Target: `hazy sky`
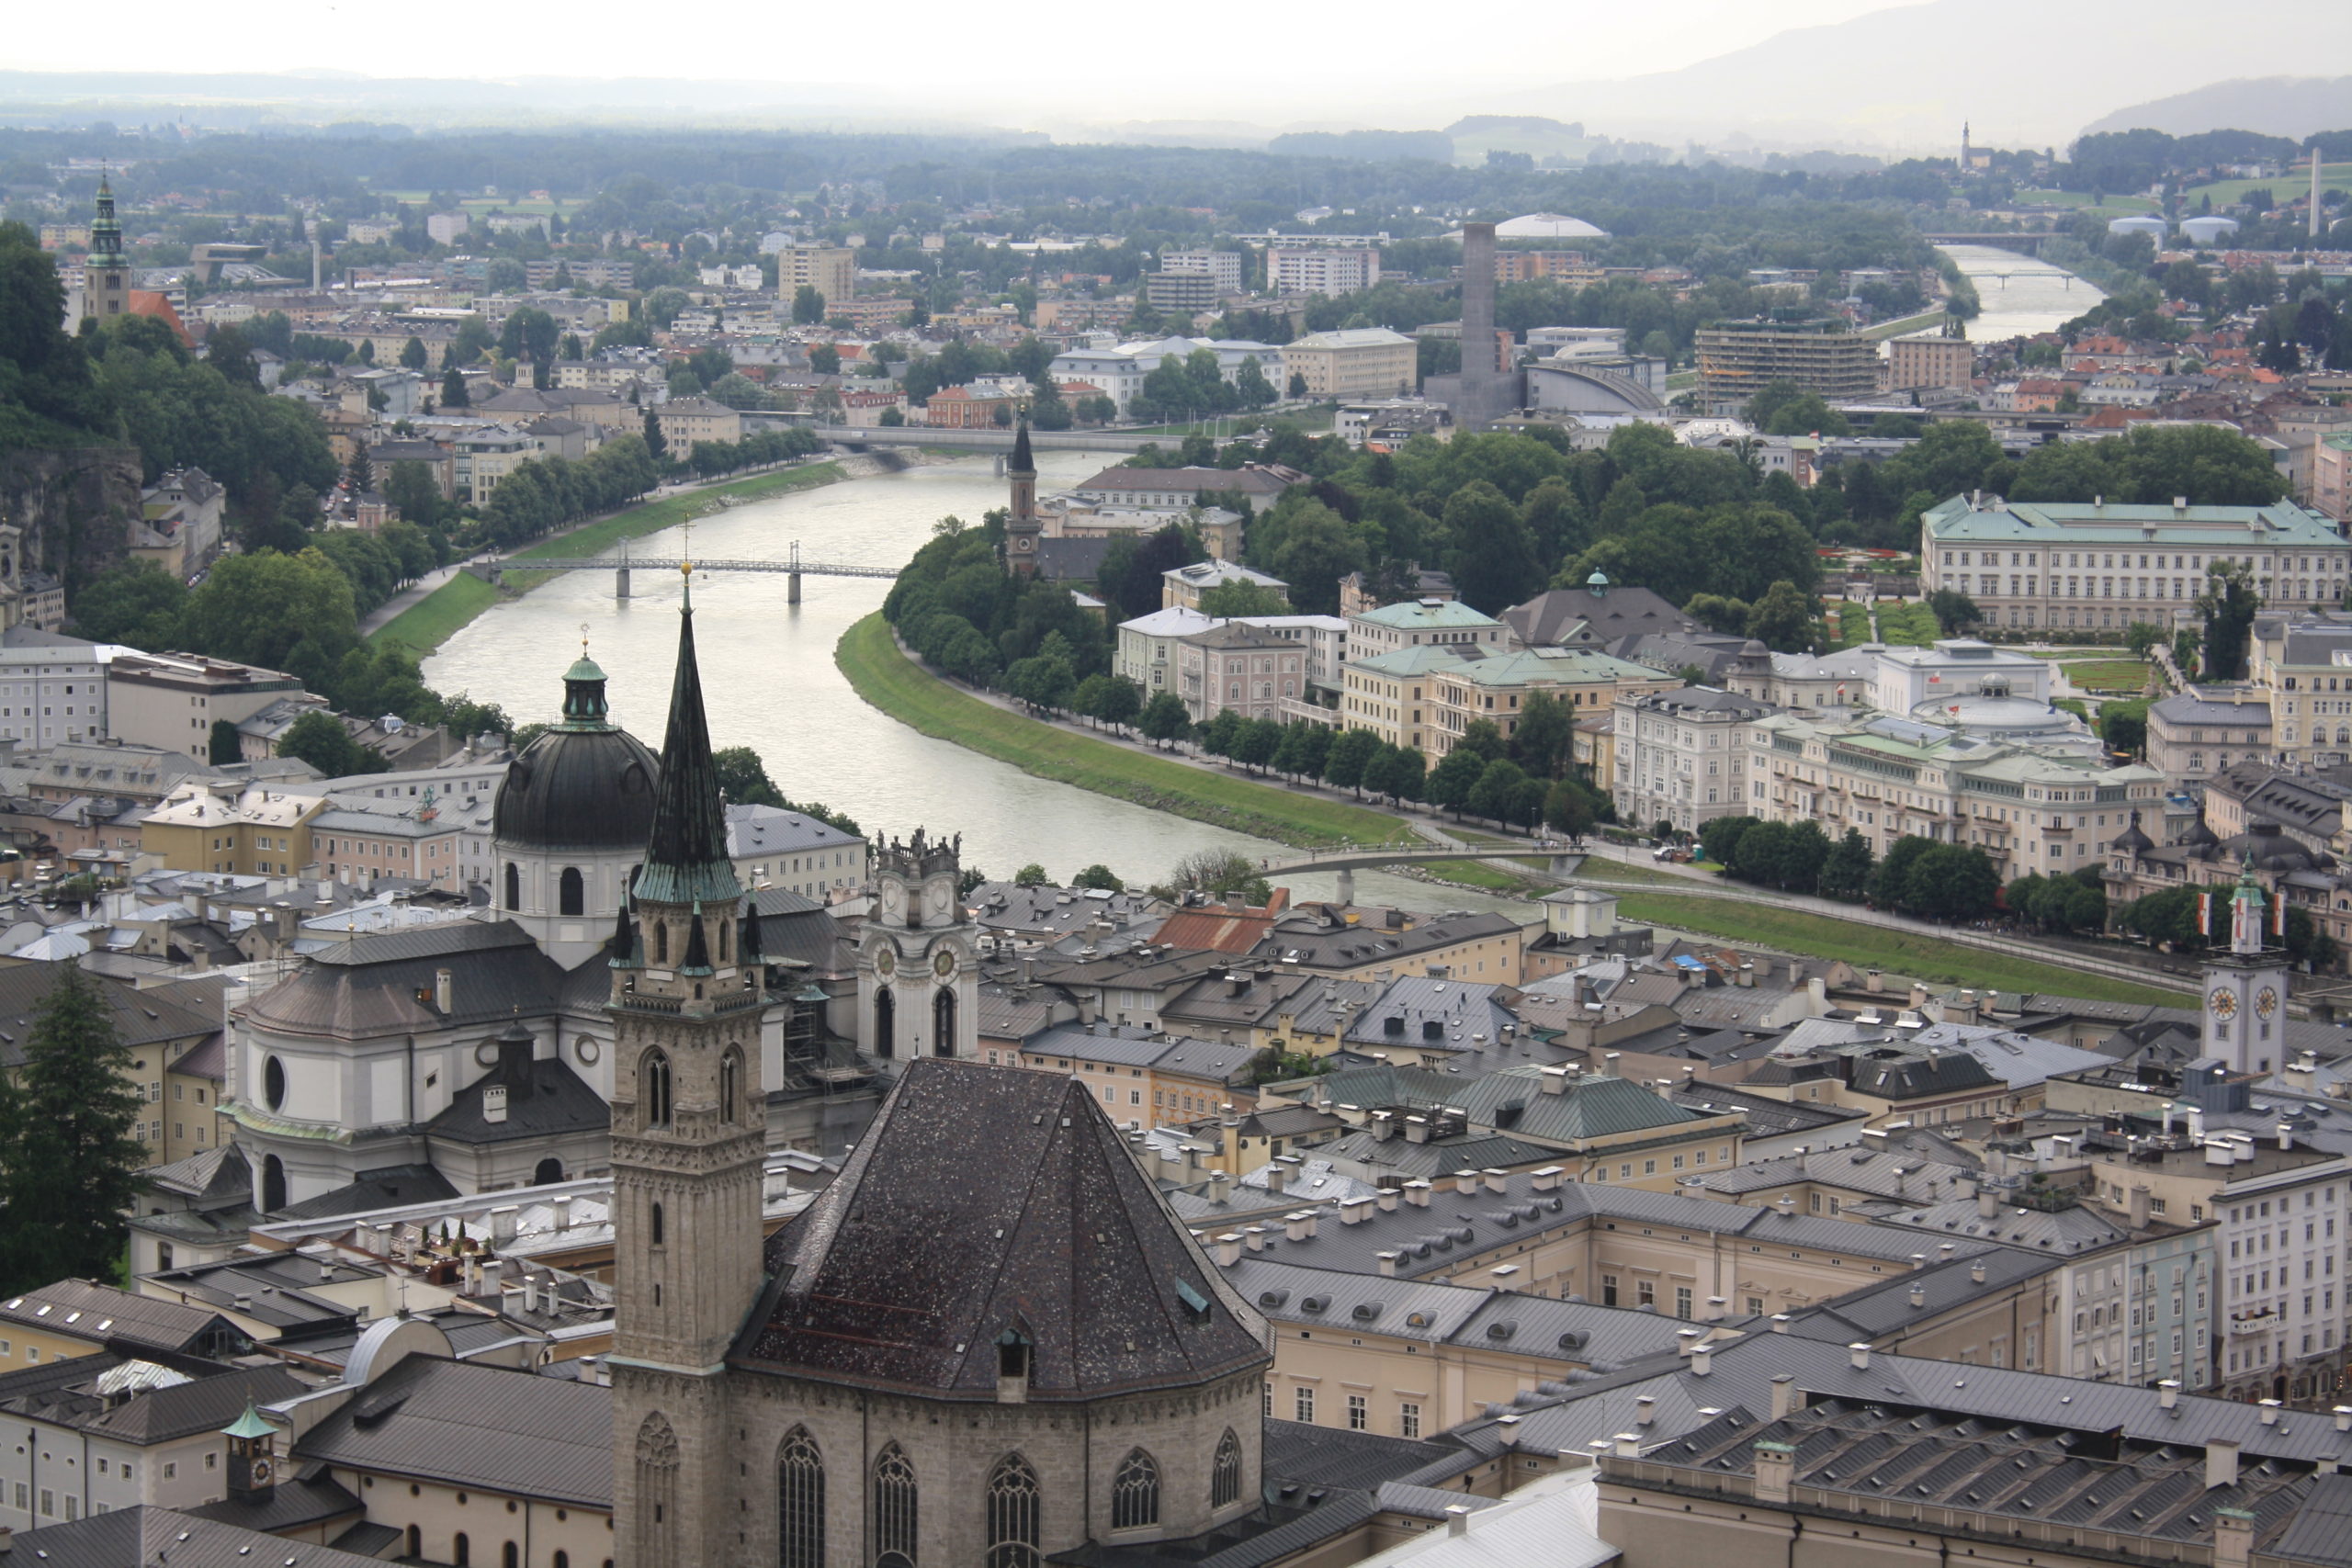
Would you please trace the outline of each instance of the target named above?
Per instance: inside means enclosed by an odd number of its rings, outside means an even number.
[[[1011,8],[910,0],[867,10],[767,4],[662,14],[622,0],[590,0],[553,8],[510,5],[423,11],[343,0],[258,0],[197,17],[182,4],[121,0],[99,27],[74,6],[25,6],[14,13],[4,64],[14,69],[202,72],[333,68],[370,75],[726,78],[948,89],[940,109],[961,116],[985,110],[996,83],[1017,98],[1072,85],[1101,88],[1100,118],[1179,114],[1189,91],[1207,113],[1231,113],[1231,89],[1266,96],[1263,118],[1282,118],[1279,95],[1343,104],[1351,83],[1374,91],[1409,82],[1425,93],[1473,107],[1477,89],[1630,74],[1683,65],[1796,27],[1838,21],[1905,0],[1679,0],[1672,6],[1569,0],[1502,11],[1469,12],[1396,0],[1337,6],[1289,4],[1189,9],[1048,0]],[[1476,17],[1482,33],[1446,37]]]

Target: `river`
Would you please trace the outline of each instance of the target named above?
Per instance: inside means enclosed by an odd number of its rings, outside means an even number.
[[[1161,881],[1183,855],[1204,848],[1231,848],[1255,858],[1285,854],[1282,846],[1043,779],[909,728],[860,701],[833,663],[833,648],[847,627],[882,604],[887,581],[808,576],[802,604],[788,606],[781,575],[702,575],[695,584],[698,650],[714,744],[754,747],[785,795],[849,813],[869,835],[905,835],[918,826],[963,836],[965,863],[1003,879],[1032,861],[1060,881],[1098,862],[1130,881]],[[672,676],[681,584],[654,573],[636,572],[632,600],[616,601],[609,572],[575,572],[492,608],[449,639],[424,667],[435,688],[499,704],[520,723],[558,718],[563,673],[585,636],[590,652],[607,673],[615,716],[650,744],[659,744]],[[987,459],[967,459],[826,486],[734,508],[693,525],[693,554],[714,558],[781,558],[797,540],[805,558],[897,566],[909,558],[944,514],[973,522],[1007,499]],[[1382,873],[1356,876],[1357,901],[1425,909],[1530,907]],[[1103,467],[1101,454],[1040,453],[1040,484],[1067,488]],[[686,553],[680,529],[635,541],[634,553],[674,557]],[[1294,899],[1331,897],[1333,877],[1291,878]]]
[[[1939,246],[1974,282],[1983,309],[1979,317],[1968,323],[1968,336],[1976,343],[1996,343],[2055,330],[2068,321],[2085,313],[2105,298],[2100,288],[2045,261],[2013,251],[1977,245]]]

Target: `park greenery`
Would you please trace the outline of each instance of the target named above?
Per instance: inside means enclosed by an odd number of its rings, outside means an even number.
[[[20,1067],[0,1077],[0,1295],[65,1278],[113,1282],[121,1277],[127,1236],[126,1220],[141,1188],[148,1151],[134,1134],[146,1103],[131,1084],[133,1055],[119,1034],[112,1004],[100,986],[70,959],[54,966],[54,981],[35,1009]]]

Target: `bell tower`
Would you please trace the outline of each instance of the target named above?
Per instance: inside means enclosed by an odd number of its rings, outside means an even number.
[[[1036,510],[1036,474],[1025,413],[1020,421],[1006,474],[1010,481],[1010,513],[1005,527],[1005,547],[1009,570],[1021,578],[1034,577],[1038,568],[1038,544],[1043,525]]]
[[[887,1063],[897,1064],[920,1056],[978,1056],[978,970],[976,933],[965,911],[960,892],[960,839],[931,839],[919,828],[908,841],[889,840],[876,852],[877,914],[868,924],[859,952],[860,1038],[868,1053]]]
[[[2240,878],[2228,896],[2230,927],[2228,950],[2211,955],[2204,967],[2203,1055],[2226,1062],[2233,1073],[2270,1072],[2280,1064],[2290,963],[2284,947],[2284,894],[2271,895],[2266,919],[2266,896],[2256,881],[2250,854],[2243,863]],[[2200,894],[2201,922],[2210,932],[2220,891]],[[2266,927],[2279,940],[2279,947],[2265,946]]]
[[[122,233],[108,177],[102,174],[96,195],[96,209],[91,227],[90,251],[85,264],[83,316],[103,321],[118,318],[129,310],[130,273],[124,251]]]
[[[718,1479],[727,1473],[724,1357],[761,1287],[765,1102],[759,1078],[763,968],[743,953],[744,896],[729,863],[694,641],[689,581],[650,837],[610,965],[615,1077],[612,1109],[616,1305],[614,1348],[616,1538],[623,1568],[680,1568],[724,1560]]]
[[[228,1439],[227,1486],[230,1497],[255,1505],[266,1502],[273,1495],[276,1483],[275,1427],[258,1413],[250,1397],[241,1416],[221,1433]]]

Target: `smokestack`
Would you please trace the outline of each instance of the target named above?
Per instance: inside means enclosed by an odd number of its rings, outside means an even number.
[[[2309,236],[2316,242],[2322,231],[2321,206],[2322,189],[2322,173],[2321,150],[2315,142],[2312,154],[2309,225]]]
[[[1466,222],[1464,226],[1463,269],[1462,361],[1456,425],[1461,431],[1483,430],[1495,414],[1498,378],[1495,368],[1496,227],[1491,223]]]
[[[319,241],[313,233],[311,243],[311,289],[314,294],[322,290],[322,252]]]

